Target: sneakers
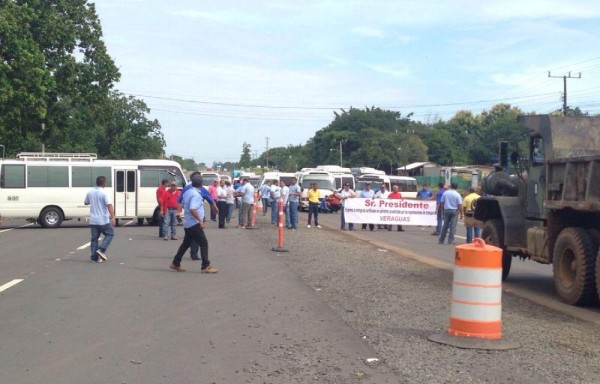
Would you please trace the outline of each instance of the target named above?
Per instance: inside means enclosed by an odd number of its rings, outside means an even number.
[[[169,267],[169,268],[178,272],[183,272],[187,271],[185,269],[180,267],[181,266],[176,266],[175,264],[171,264]]]
[[[217,269],[210,265],[209,266],[203,269],[201,269],[201,273],[205,273],[212,274],[219,272],[218,271]]]
[[[171,240],[178,240],[178,238],[176,237],[171,237]],[[167,240],[167,238],[164,239]]]
[[[322,227],[320,225],[316,225],[317,228],[321,229]]]
[[[433,236],[438,236],[441,234],[434,232],[429,235]]]
[[[167,241],[170,239],[168,237],[164,237],[163,240]]]
[[[95,254],[98,258],[99,257],[100,260],[105,261],[107,260],[107,257],[106,256],[102,251],[98,250],[95,253]]]
[[[93,260],[91,258],[90,261],[92,263],[100,263],[105,262],[101,259]]]
[[[309,224],[308,223],[307,228],[311,228],[311,225]]]

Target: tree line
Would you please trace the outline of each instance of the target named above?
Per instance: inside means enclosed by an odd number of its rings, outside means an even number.
[[[102,29],[93,3],[82,0],[54,1],[41,0],[0,0],[0,143],[5,146],[6,154],[10,156],[22,151],[35,151],[43,146],[49,152],[95,152],[101,157],[120,159],[134,159],[163,156],[165,143],[159,122],[148,118],[149,109],[143,101],[123,94],[114,88],[121,75],[102,40]]]

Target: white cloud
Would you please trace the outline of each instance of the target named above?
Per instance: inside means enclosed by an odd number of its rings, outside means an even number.
[[[352,29],[352,32],[355,34],[366,37],[383,38],[385,37],[385,33],[381,30],[376,28],[361,26],[362,27],[357,27]]]

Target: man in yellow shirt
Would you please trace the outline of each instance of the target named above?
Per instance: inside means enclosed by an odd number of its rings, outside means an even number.
[[[469,190],[470,194],[465,197],[463,201],[464,219],[464,224],[466,228],[466,243],[472,243],[474,237],[479,237],[480,229],[482,223],[474,218],[475,202],[480,196],[475,190],[472,186]]]
[[[320,203],[320,194],[317,188],[317,183],[312,183],[310,188],[307,193],[309,205],[308,210],[308,223],[307,228],[311,228],[311,220],[314,213],[314,221],[317,228],[322,228],[318,223],[318,215]]]

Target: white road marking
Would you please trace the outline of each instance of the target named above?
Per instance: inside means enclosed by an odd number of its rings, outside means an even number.
[[[23,281],[25,280],[23,279],[15,279],[1,286],[0,287],[0,292],[2,292]]]
[[[33,225],[34,224],[36,223],[27,223],[29,224],[22,225],[18,227],[15,227],[17,228],[21,228]],[[9,229],[0,230],[0,233],[7,232],[12,230],[15,229],[15,228],[7,228]]]
[[[91,242],[89,242],[77,248],[77,250],[81,250],[86,248],[90,246]]]

